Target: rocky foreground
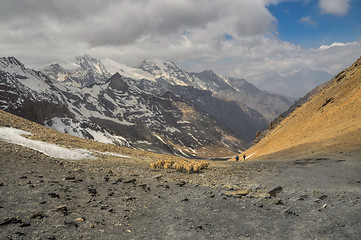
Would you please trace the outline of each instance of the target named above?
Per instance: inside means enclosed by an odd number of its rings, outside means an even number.
[[[211,161],[208,169],[198,173],[190,174],[162,170],[150,171],[149,162],[132,159],[104,159],[71,161],[52,158],[27,148],[0,141],[0,239],[358,239],[361,234],[361,163],[360,159],[361,151],[308,157],[297,159],[237,162]]]

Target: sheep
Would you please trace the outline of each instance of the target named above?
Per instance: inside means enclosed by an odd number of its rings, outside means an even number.
[[[150,165],[151,170],[156,170],[156,169],[158,166],[158,162],[151,162]]]
[[[209,163],[207,162],[200,162],[201,166],[201,169],[207,169],[209,165]]]
[[[164,160],[158,160],[157,162],[158,168],[162,168],[164,166],[165,162]]]
[[[197,173],[202,169],[201,166],[202,168],[201,164],[202,163],[198,163],[194,165],[193,166],[193,172]]]
[[[173,164],[174,163],[168,162],[167,161],[164,165],[164,169],[171,169]]]
[[[209,165],[209,163],[204,161],[182,160],[178,161],[170,160],[158,160],[158,161],[150,163],[150,167],[152,170],[156,170],[158,168],[163,168],[166,170],[170,169],[174,169],[179,172],[195,173],[199,173],[202,169],[206,169]]]
[[[192,173],[193,171],[193,165],[191,164],[187,164],[186,166],[185,164],[185,169],[188,173]]]

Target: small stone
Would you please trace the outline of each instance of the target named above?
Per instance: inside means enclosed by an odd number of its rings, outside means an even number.
[[[77,221],[85,221],[85,218],[84,217],[80,217],[75,220]]]
[[[97,193],[97,190],[94,188],[88,188],[88,193],[92,196],[94,197]]]
[[[46,216],[43,215],[43,211],[40,211],[36,213],[31,216],[31,219],[42,219]]]
[[[52,198],[60,198],[60,195],[55,193],[49,193],[48,195]]]
[[[183,180],[180,181],[175,184],[179,186],[181,187],[185,185],[187,183]]]
[[[283,205],[284,204],[282,199],[278,199],[278,200],[273,202],[274,204],[279,205]]]
[[[194,229],[197,231],[202,231],[206,230],[202,227],[204,226],[199,225],[201,226],[198,226]]]
[[[154,179],[160,180],[159,179],[163,177],[163,175],[161,174],[159,174],[152,177]]]
[[[103,207],[102,205],[100,209],[102,210],[106,210],[108,207],[108,205],[104,205]]]
[[[79,226],[76,222],[72,221],[67,222],[69,221],[64,221],[64,225],[71,227],[73,227],[78,228]]]
[[[20,217],[13,217],[9,218],[6,218],[2,223],[1,221],[0,226],[4,226],[9,224],[13,224],[22,223],[22,219],[21,221]]]
[[[24,223],[18,226],[21,227],[28,227],[32,225],[29,223]]]
[[[121,178],[119,178],[114,182],[111,184],[115,184],[115,185],[123,181],[125,179]]]
[[[53,210],[56,212],[59,212],[64,214],[65,215],[69,214],[68,213],[68,210],[66,206],[64,205],[60,206],[59,206]]]
[[[63,179],[64,180],[75,180],[75,176],[68,176]]]
[[[275,188],[274,188],[268,192],[272,198],[273,197],[274,197],[284,189],[280,186],[279,186]]]
[[[247,196],[251,191],[251,189],[250,189],[241,188],[237,189],[233,191],[226,191],[225,194],[227,197],[231,197],[240,198],[244,196]]]
[[[297,200],[302,201],[308,198],[308,195],[304,195],[300,196]]]
[[[132,179],[130,179],[123,182],[125,183],[132,183],[136,182],[136,179],[134,178]]]
[[[319,197],[319,200],[322,200],[327,198],[328,196],[327,195],[323,195]]]

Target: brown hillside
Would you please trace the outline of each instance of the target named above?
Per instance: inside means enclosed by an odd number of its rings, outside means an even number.
[[[340,73],[323,89],[316,95],[307,102],[295,110],[276,127],[267,134],[260,142],[249,149],[244,153],[248,156],[257,157],[265,156],[270,157],[270,153],[276,157],[289,157],[313,154],[317,153],[332,152],[348,150],[361,149],[361,57],[354,64]]]

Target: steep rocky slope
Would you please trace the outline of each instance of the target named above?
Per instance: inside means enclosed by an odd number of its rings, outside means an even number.
[[[201,80],[207,88],[209,90],[217,97],[225,100],[232,101],[236,102],[239,106],[246,106],[259,112],[269,122],[271,121],[288,108],[292,103],[294,99],[277,94],[273,94],[269,92],[261,90],[256,87],[244,79],[241,79],[221,76],[213,72],[208,70],[200,73],[192,73],[192,77],[193,76]]]
[[[302,155],[320,152],[334,152],[361,148],[361,57],[352,65],[333,78],[329,83],[325,84],[321,90],[306,102],[297,108],[268,133],[261,141],[246,151],[246,155],[258,157],[276,153],[282,153],[286,155]]]

